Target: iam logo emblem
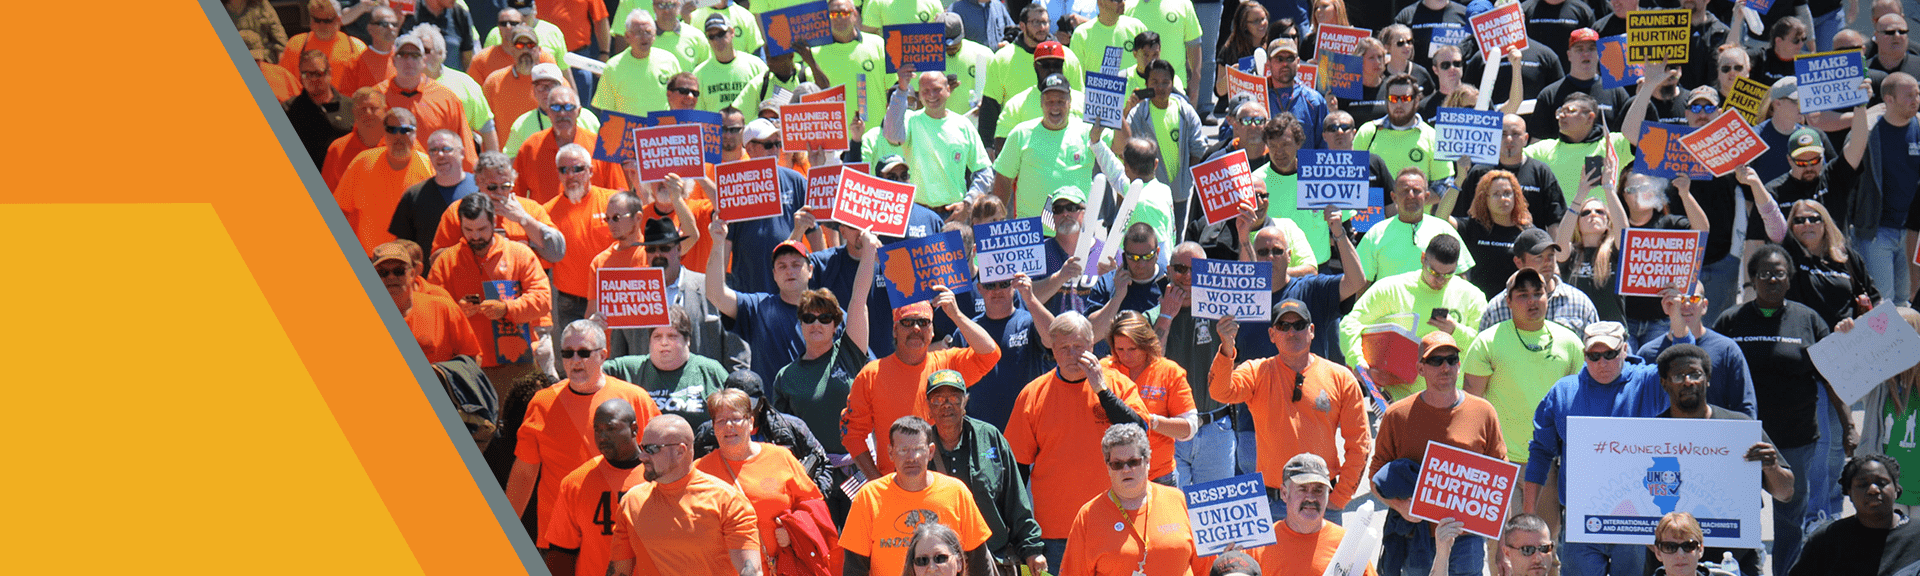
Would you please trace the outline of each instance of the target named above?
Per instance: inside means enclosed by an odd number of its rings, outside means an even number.
[[[896,519],[894,527],[899,533],[912,534],[918,526],[925,523],[935,523],[940,521],[939,515],[931,510],[923,509],[915,509],[903,513]]]

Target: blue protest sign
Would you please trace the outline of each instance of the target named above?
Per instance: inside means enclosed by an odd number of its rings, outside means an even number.
[[[1194,259],[1191,285],[1192,313],[1195,318],[1216,319],[1230,315],[1239,321],[1261,323],[1267,321],[1272,302],[1271,282],[1272,262],[1251,262],[1205,259]]]
[[[1086,89],[1084,107],[1082,117],[1088,123],[1116,130],[1121,127],[1124,103],[1126,99],[1127,78],[1087,71],[1084,83]]]
[[[765,12],[759,15],[760,23],[766,38],[764,58],[768,59],[794,52],[800,46],[821,46],[832,43],[829,16],[827,12],[827,1],[816,1]]]
[[[1368,207],[1363,210],[1357,210],[1348,221],[1354,231],[1364,233],[1368,231],[1375,225],[1386,220],[1387,216],[1384,211],[1385,205],[1385,191],[1378,187],[1369,187],[1368,192]]]
[[[887,26],[881,30],[885,43],[886,73],[896,73],[903,65],[912,64],[917,72],[942,71],[946,70],[945,25],[937,23],[918,23]]]
[[[1848,50],[1798,56],[1794,63],[1800,107],[1802,114],[1822,111],[1847,109],[1869,101],[1872,94],[1860,89],[1865,70],[1861,50]]]
[[[1696,180],[1710,180],[1715,176],[1680,144],[1680,137],[1693,133],[1694,127],[1651,122],[1642,123],[1641,134],[1637,135],[1635,148],[1637,153],[1632,170],[1654,176],[1670,179],[1681,176]]]
[[[650,127],[656,125],[642,117],[619,113],[608,110],[602,110],[606,117],[597,135],[593,156],[595,160],[616,163],[621,163],[635,159],[634,143],[630,135],[634,128]]]
[[[1039,216],[974,225],[977,261],[979,265],[979,281],[984,283],[1011,279],[1017,274],[1025,273],[1031,278],[1046,275],[1046,262],[1041,221]]]
[[[1416,30],[1416,36],[1425,31],[1429,36],[1427,44],[1429,58],[1437,53],[1439,48],[1443,46],[1459,46],[1473,36],[1471,30],[1465,26],[1455,23],[1436,23],[1438,24],[1425,25],[1415,24],[1416,28],[1427,26],[1424,30]]]
[[[1345,209],[1365,209],[1367,205],[1367,189],[1370,176],[1370,157],[1367,151],[1304,149],[1299,152],[1297,199],[1297,208],[1304,209],[1340,208]]]
[[[882,275],[888,280],[887,289],[890,301],[896,307],[933,299],[937,293],[932,287],[943,285],[955,293],[972,291],[971,271],[965,259],[966,251],[959,230],[884,245],[878,253]]]
[[[1358,100],[1364,98],[1362,79],[1363,59],[1358,55],[1336,54],[1322,54],[1317,57],[1320,62],[1317,76],[1327,87],[1326,92],[1332,96],[1349,100]]]
[[[650,113],[647,117],[645,126],[655,126],[692,123],[701,125],[701,131],[706,163],[717,164],[722,162],[721,130],[723,117],[717,112],[698,110],[663,110]]]
[[[1598,46],[1600,61],[1600,77],[1602,88],[1633,87],[1639,79],[1643,77],[1643,64],[1628,64],[1627,59],[1627,37],[1623,34],[1599,39]]]
[[[1499,155],[1503,125],[1503,113],[1495,111],[1481,111],[1464,108],[1438,108],[1435,121],[1438,132],[1436,157],[1443,160],[1450,160],[1464,156],[1482,164],[1497,164]]]

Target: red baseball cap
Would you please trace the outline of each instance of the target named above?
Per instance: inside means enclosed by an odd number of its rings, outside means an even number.
[[[1066,57],[1066,50],[1064,46],[1056,41],[1049,40],[1041,43],[1034,50],[1034,57],[1036,60],[1043,59],[1060,59],[1064,60]]]
[[[798,241],[788,240],[780,243],[772,250],[771,257],[777,259],[784,250],[791,250],[804,257],[808,255],[807,247]]]
[[[1572,32],[1570,39],[1569,45],[1582,42],[1597,42],[1599,37],[1596,31],[1590,28],[1581,28]]]

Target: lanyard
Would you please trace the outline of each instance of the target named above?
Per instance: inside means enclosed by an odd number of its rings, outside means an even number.
[[[1114,527],[1116,531],[1125,531],[1129,537],[1137,539],[1139,543],[1140,554],[1135,575],[1145,574],[1145,565],[1149,550],[1146,535],[1141,532],[1144,519],[1148,514],[1151,500],[1151,495],[1144,499],[1139,510],[1130,513],[1121,504],[1117,496],[1110,489],[1107,493],[1108,498],[1115,506],[1123,521],[1117,522]]]

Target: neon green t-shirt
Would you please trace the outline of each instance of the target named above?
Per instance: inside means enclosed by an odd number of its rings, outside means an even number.
[[[1010,132],[994,165],[995,172],[1015,181],[1012,209],[1017,219],[1043,215],[1045,197],[1061,187],[1071,185],[1085,187],[1096,170],[1094,153],[1089,144],[1091,126],[1085,123],[1069,120],[1063,130],[1051,130],[1042,125],[1043,120],[1036,118],[1021,123]],[[1112,132],[1103,132],[1102,145],[1110,145]]]
[[[1904,469],[1914,466],[1920,466],[1920,442],[1916,442],[1916,428],[1920,426],[1920,403],[1910,397],[1905,404],[1906,410],[1901,412],[1891,399],[1885,401],[1882,415],[1868,415],[1868,417],[1881,417],[1887,440],[1882,447],[1883,453],[1892,458]],[[1901,492],[1897,502],[1912,506],[1920,503],[1920,476],[1909,475],[1901,479]]]
[[[1020,92],[1008,101],[1003,101],[1003,105],[996,124],[995,138],[1008,138],[1012,130],[1018,125],[1041,118],[1044,114],[1043,104],[1041,94],[1032,87]],[[1069,115],[1074,118],[1083,118],[1084,104],[1084,92],[1077,88],[1070,91]]]
[[[906,136],[902,148],[911,168],[911,179],[916,188],[916,201],[930,207],[944,206],[960,200],[968,189],[968,173],[989,168],[989,158],[974,122],[961,115],[948,113],[944,118],[934,118],[921,111],[911,111],[906,114]]]
[[[1128,94],[1148,87],[1145,78],[1137,68],[1124,71],[1127,82],[1126,90]],[[1174,87],[1176,91],[1186,94],[1185,82],[1179,74],[1174,77]]]
[[[461,71],[450,68],[443,68],[442,75],[436,80],[453,91],[463,104],[469,127],[478,132],[490,121],[494,120],[493,114],[485,97],[483,88],[470,77]]]
[[[704,42],[704,24],[709,15],[720,13],[735,29],[734,45],[737,51],[752,53],[759,51],[764,42],[764,37],[759,27],[758,17],[746,8],[737,4],[729,4],[725,9],[703,8],[695,9],[688,20],[695,29],[686,33],[698,33]]]
[[[558,26],[544,20],[537,22],[534,28],[537,43],[548,50],[559,68],[564,71],[570,69],[563,56],[568,53],[564,33]],[[496,26],[491,29],[484,41],[483,47],[490,47],[501,43],[500,28]]]
[[[1038,85],[1038,79],[1035,74],[1033,54],[1018,45],[1010,43],[996,52],[992,71],[988,83],[986,96],[1004,104],[1022,91]],[[1085,71],[1074,52],[1067,51],[1062,74],[1068,79],[1070,86],[1076,90],[1083,90]]]
[[[1541,331],[1520,331],[1511,320],[1498,323],[1490,330],[1480,333],[1463,351],[1461,372],[1466,375],[1489,377],[1485,398],[1498,411],[1501,430],[1532,431],[1535,410],[1556,381],[1562,377],[1576,373],[1584,367],[1582,340],[1570,330],[1554,322],[1544,322]],[[1532,434],[1516,433],[1506,435],[1508,460],[1518,463],[1525,463]]]
[[[884,43],[877,35],[860,33],[856,40],[813,48],[815,60],[828,77],[824,82],[817,82],[821,88],[826,89],[836,86],[845,86],[845,101],[850,139],[860,136],[853,126],[858,118],[859,88],[860,75],[865,75],[868,81],[868,107],[874,114],[884,114],[886,87],[893,77],[884,74]],[[869,118],[869,126],[877,127],[880,123],[878,115]]]
[[[1176,70],[1176,79],[1184,79],[1187,71],[1186,56],[1187,43],[1201,39],[1203,33],[1193,5],[1189,0],[1139,0],[1128,9],[1126,15],[1138,19],[1149,29],[1161,36],[1161,58],[1172,64]]]
[[[1119,68],[1123,72],[1135,66],[1133,51],[1133,41],[1137,35],[1148,30],[1146,25],[1134,17],[1121,14],[1113,26],[1103,25],[1098,19],[1084,23],[1074,30],[1070,49],[1077,57],[1082,66],[1089,70],[1099,71],[1106,47],[1119,47],[1122,51]]]
[[[757,114],[760,106],[765,99],[771,99],[774,95],[774,89],[765,85],[770,81],[774,85],[792,93],[806,78],[796,70],[795,74],[786,80],[780,80],[776,75],[769,73],[764,73],[752,79],[736,97],[730,105],[741,110],[747,115],[752,116]],[[795,62],[796,67],[804,66],[803,62]],[[764,89],[765,97],[761,96]]]
[[[862,25],[876,29],[891,25],[934,22],[936,17],[946,11],[946,6],[937,0],[868,0],[861,11]]]
[[[890,143],[884,136],[881,125],[876,125],[868,129],[861,139],[861,160],[869,165],[871,170],[877,170],[879,160],[890,155],[900,155],[904,158],[905,156],[901,148]]]
[[[1169,108],[1164,109],[1156,106],[1150,101],[1139,104],[1148,108],[1155,139],[1162,157],[1162,164],[1170,172],[1183,165],[1181,161],[1179,139],[1180,127],[1180,116],[1171,109],[1171,100],[1169,100]]]
[[[1428,215],[1422,217],[1418,224],[1409,224],[1396,217],[1379,223],[1369,230],[1356,247],[1360,261],[1368,279],[1372,280],[1409,272],[1416,272],[1421,269],[1420,258],[1430,240],[1441,234],[1461,238],[1452,225],[1437,217]],[[1475,263],[1470,251],[1461,249],[1455,274],[1463,274],[1472,268]]]
[[[736,50],[734,61],[724,64],[712,58],[698,66],[694,71],[700,82],[701,93],[697,106],[700,110],[717,111],[732,103],[753,79],[766,72],[766,65],[757,56]]]
[[[1416,123],[1415,128],[1403,130],[1384,129],[1384,119],[1362,125],[1355,137],[1352,150],[1368,150],[1380,156],[1387,168],[1385,179],[1392,181],[1401,169],[1412,166],[1419,168],[1430,182],[1438,182],[1453,175],[1453,163],[1435,158],[1434,152],[1437,141],[1437,131],[1423,121]]]
[[[679,58],[656,47],[644,58],[635,58],[630,50],[624,50],[610,59],[592,101],[593,108],[633,115],[642,115],[666,107],[666,80],[682,71]]]
[[[1363,361],[1358,351],[1361,332],[1366,326],[1383,323],[1391,315],[1409,312],[1418,313],[1420,321],[1414,326],[1416,339],[1437,330],[1425,321],[1433,308],[1447,308],[1458,326],[1452,335],[1457,342],[1472,342],[1477,335],[1476,326],[1487,305],[1486,295],[1464,279],[1453,278],[1439,291],[1424,284],[1418,271],[1383,278],[1360,295],[1352,311],[1342,318],[1339,323],[1342,350],[1349,365],[1357,366]],[[1404,398],[1424,388],[1424,381],[1417,380],[1413,383],[1384,387],[1395,398]],[[1530,418],[1532,411],[1530,407],[1527,412]],[[1532,438],[1529,433],[1522,438]]]
[[[1305,245],[1289,243],[1295,265],[1306,263],[1317,265],[1324,263],[1334,255],[1330,238],[1330,232],[1320,210],[1303,210],[1298,208],[1297,174],[1279,174],[1270,162],[1255,171],[1255,176],[1265,183],[1268,196],[1268,216],[1290,220],[1301,229],[1306,239]],[[1342,219],[1352,218],[1352,211],[1342,211]]]
[[[531,135],[551,127],[552,124],[540,110],[534,110],[524,113],[515,120],[506,142],[502,142],[502,152],[511,157],[515,157],[521,146]],[[582,113],[578,117],[577,122],[580,128],[597,133],[600,127],[600,123],[595,115]]]
[[[703,35],[693,28],[683,24],[674,32],[668,33],[664,32],[656,35],[654,46],[655,50],[664,50],[670,52],[677,58],[683,71],[689,71],[711,58],[711,49]]]
[[[1548,165],[1561,185],[1565,199],[1570,205],[1577,194],[1586,157],[1599,155],[1600,142],[1578,143],[1565,143],[1560,139],[1537,141],[1525,148],[1525,155]],[[1625,137],[1618,133],[1610,132],[1615,158],[1625,162],[1633,158],[1629,145]]]
[[[948,73],[958,77],[958,82],[947,103],[948,110],[963,114],[971,110],[973,104],[984,91],[983,87],[976,89],[981,84],[982,76],[990,70],[994,56],[993,51],[984,46],[969,40],[962,40],[958,53],[949,55],[946,67]]]

